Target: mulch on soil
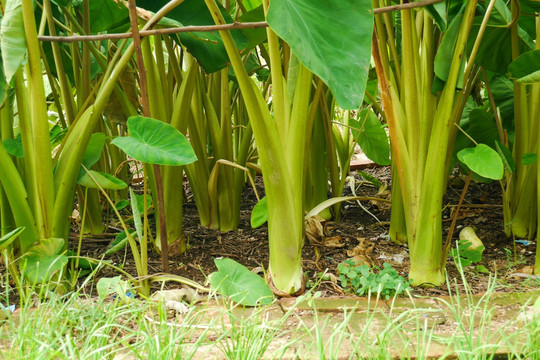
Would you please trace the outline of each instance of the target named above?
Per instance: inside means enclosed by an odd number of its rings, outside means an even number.
[[[186,253],[170,258],[170,272],[205,284],[207,275],[217,270],[213,260],[218,257],[230,257],[251,269],[258,267],[268,268],[268,245],[266,225],[254,230],[250,225],[250,213],[256,201],[252,188],[246,187],[243,196],[240,225],[237,231],[223,232],[200,227],[195,203],[190,202],[184,203],[184,225],[190,248]],[[478,236],[484,241],[485,249],[482,261],[478,263],[497,275],[498,291],[519,291],[540,287],[540,280],[522,275],[534,263],[535,241],[526,246],[519,243],[515,244],[516,256],[514,257],[514,243],[504,235],[500,185],[496,182],[489,184],[471,183],[458,218],[454,241],[458,235],[458,231],[462,226],[472,225],[476,227]],[[331,235],[340,237],[345,246],[341,248],[319,247],[320,259],[316,261],[315,247],[306,240],[303,250],[303,268],[309,282],[315,282],[322,271],[338,276],[337,265],[349,257],[346,253],[361,243],[367,244],[373,249],[368,255],[373,264],[381,268],[384,262],[390,263],[401,275],[406,276],[409,266],[407,245],[399,245],[389,241],[388,234],[390,215],[389,204],[377,202],[362,202],[363,207],[377,217],[378,221],[355,203],[344,203],[342,221],[331,225]],[[443,227],[446,234],[451,223],[451,216],[462,192],[462,181],[451,181],[444,202],[446,207],[443,213]],[[466,279],[473,293],[481,293],[487,290],[490,274],[478,273],[472,265],[466,269]],[[82,255],[100,258],[112,238],[86,238],[83,242]],[[123,264],[123,269],[136,276],[135,268],[128,246],[125,250],[108,257],[116,264]],[[322,281],[317,288],[324,296],[336,296],[347,295],[337,284],[330,281]],[[463,289],[462,279],[451,258],[447,266],[447,272],[454,291],[456,287]],[[428,296],[448,295],[447,285],[437,288],[412,288],[413,295]],[[377,167],[364,171],[390,185],[390,171],[388,167]],[[149,273],[161,272],[161,257],[154,251],[149,252]],[[356,195],[375,196],[379,189],[364,182],[356,191]],[[97,275],[96,282],[101,277],[118,276],[112,269],[104,268]],[[167,288],[177,288],[179,284],[166,284]],[[76,241],[71,241],[71,246],[76,246]],[[360,181],[362,177],[354,175]]]

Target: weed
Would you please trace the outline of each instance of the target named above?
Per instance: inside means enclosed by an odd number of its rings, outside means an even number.
[[[360,296],[371,294],[379,294],[386,299],[389,299],[391,296],[400,294],[409,287],[410,283],[404,278],[398,274],[396,270],[392,268],[390,264],[384,262],[382,270],[376,266],[372,268],[366,265],[359,265],[351,259],[348,259],[338,265],[339,278],[342,287]],[[373,272],[373,269],[379,270],[378,273]]]

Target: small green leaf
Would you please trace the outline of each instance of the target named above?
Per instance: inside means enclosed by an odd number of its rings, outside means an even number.
[[[266,197],[263,197],[254,207],[251,214],[251,224],[252,228],[257,228],[264,224],[267,220],[268,213],[267,212],[267,201]]]
[[[24,157],[24,153],[21,134],[19,133],[15,139],[6,139],[2,141],[2,143],[5,149],[9,154],[18,158],[22,158]]]
[[[100,278],[96,286],[97,291],[99,296],[102,300],[109,296],[114,294],[118,295],[123,298],[127,296],[125,295],[131,290],[131,286],[128,281],[122,280],[121,276],[117,276],[112,278]]]
[[[0,250],[6,249],[17,237],[23,230],[24,232],[25,227],[19,227],[0,238]]]
[[[272,292],[264,280],[256,274],[250,271],[244,266],[231,259],[225,258],[220,258],[213,260],[219,270],[209,275],[210,284],[213,289],[237,303],[247,306],[254,306],[258,304],[265,305],[271,304],[274,298]]]
[[[117,210],[121,210],[125,208],[130,205],[130,201],[125,199],[118,201],[115,205],[115,206]]]
[[[24,276],[32,283],[44,283],[51,279],[53,275],[62,270],[69,260],[66,255],[62,254],[62,251],[64,240],[60,238],[42,239],[38,245],[31,247],[25,255],[22,261],[21,269],[24,269]]]
[[[144,202],[144,194],[134,194],[135,199],[137,204],[138,210],[141,214],[142,212],[143,214],[145,205]],[[153,202],[151,195],[152,194],[147,193],[146,196],[147,196],[146,203],[147,201],[146,208],[148,209],[152,206]]]
[[[188,140],[175,128],[169,124],[155,119],[139,116],[129,117],[127,123],[130,134],[130,137],[117,137],[111,143],[119,147],[128,155],[135,159],[146,163],[153,164],[175,166],[186,165],[198,160]]]
[[[476,270],[480,273],[489,274],[489,271],[485,266],[481,265],[477,265]]]
[[[118,233],[113,241],[105,252],[104,254],[105,256],[109,256],[118,251],[122,250],[126,245],[128,241],[128,238],[125,231],[121,231],[123,232]],[[136,231],[132,231],[130,232],[131,236],[132,236],[136,235]]]
[[[524,53],[515,59],[510,65],[508,69],[511,74],[511,77],[517,79],[518,82],[526,84],[531,84],[536,82],[540,82],[540,50],[533,50]]]
[[[389,165],[390,161],[389,157],[390,153],[390,148],[387,134],[383,126],[377,116],[370,109],[362,109],[360,112],[358,121],[354,119],[348,119],[352,128],[352,132],[353,136],[358,143],[360,147],[369,159],[380,165]]]
[[[526,153],[522,156],[522,160],[521,160],[523,165],[529,165],[534,164],[537,160],[537,154],[533,153]]]
[[[125,189],[127,186],[127,184],[121,180],[109,174],[92,170],[90,170],[79,179],[77,183],[88,188],[98,189],[100,185],[103,189],[110,190],[116,190]],[[90,173],[92,176],[91,178]]]
[[[372,184],[378,187],[382,186],[382,184],[380,180],[373,176],[363,171],[358,171],[358,174],[367,181]]]
[[[463,162],[469,169],[486,178],[497,180],[501,179],[504,173],[504,167],[502,159],[496,151],[484,144],[480,144],[473,148],[467,148],[460,151],[457,155],[459,160]]]

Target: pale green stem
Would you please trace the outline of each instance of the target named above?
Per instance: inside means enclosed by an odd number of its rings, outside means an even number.
[[[28,60],[26,78],[28,84],[31,104],[30,111],[30,118],[32,129],[33,147],[30,151],[34,152],[33,167],[36,175],[27,186],[33,187],[36,196],[33,200],[33,206],[35,217],[38,222],[38,228],[41,238],[50,238],[54,201],[54,190],[53,171],[51,155],[51,147],[49,139],[49,128],[46,99],[43,80],[41,59],[36,26],[34,18],[34,8],[32,0],[22,0],[23,21],[27,47]]]

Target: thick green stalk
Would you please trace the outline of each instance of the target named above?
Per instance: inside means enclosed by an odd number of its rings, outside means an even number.
[[[49,139],[49,128],[46,99],[43,80],[41,59],[34,14],[33,0],[22,0],[22,10],[28,57],[28,63],[26,67],[26,80],[28,84],[31,104],[30,111],[30,118],[32,130],[33,147],[28,150],[34,152],[34,162],[32,166],[35,170],[36,177],[26,186],[33,187],[36,196],[33,200],[33,209],[41,239],[51,237],[51,228],[54,203],[54,192],[53,169],[51,155],[51,147]]]
[[[469,31],[474,15],[476,1],[471,1],[467,3],[454,50],[451,67],[446,84],[440,98],[433,124],[433,128],[429,145],[421,190],[421,195],[415,234],[408,230],[411,265],[409,276],[415,285],[426,284],[439,285],[445,281],[442,266],[442,220],[441,216],[443,195],[445,191],[446,177],[446,155],[453,125],[452,111],[453,111],[455,91]]]
[[[260,161],[263,172],[267,201],[269,232],[270,254],[269,277],[278,292],[289,294],[301,290],[303,283],[301,260],[301,250],[303,243],[303,205],[299,208],[295,206],[303,196],[301,189],[294,188],[293,183],[302,180],[303,167],[293,169],[293,173],[300,173],[298,179],[292,179],[290,170],[293,165],[287,164],[286,159],[279,135],[284,133],[277,130],[276,123],[283,123],[282,119],[274,122],[263,98],[256,86],[248,76],[237,48],[229,32],[225,31],[219,31],[237,78],[247,109],[259,151]],[[204,0],[217,24],[224,24],[225,22],[214,0]],[[295,135],[286,135],[290,139],[296,139],[298,135],[298,129],[290,129]],[[271,71],[281,71],[281,67],[271,64]]]

